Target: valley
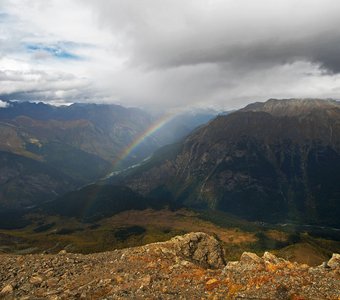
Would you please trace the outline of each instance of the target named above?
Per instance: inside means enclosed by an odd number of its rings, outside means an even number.
[[[154,123],[158,122],[158,117],[136,108],[126,108],[118,105],[90,104],[75,103],[69,106],[55,106],[42,103],[7,101],[7,108],[0,108],[0,209],[18,209],[47,202],[53,200],[67,192],[97,181],[113,172],[127,168],[140,162],[148,157],[157,149],[166,144],[177,141],[182,138],[194,128],[214,117],[214,112],[182,113],[170,119],[157,133],[148,135],[132,148],[136,140],[147,133]]]
[[[31,253],[57,253],[64,249],[72,253],[92,253],[139,246],[155,242],[167,240],[174,236],[195,231],[202,231],[208,234],[216,236],[221,242],[228,260],[237,260],[244,251],[250,251],[262,255],[264,251],[271,250],[279,256],[290,260],[315,266],[320,264],[327,259],[340,248],[340,236],[319,235],[312,231],[299,230],[294,227],[283,229],[279,226],[271,224],[258,224],[250,222],[222,213],[218,215],[214,212],[194,211],[182,208],[177,210],[162,209],[128,210],[94,222],[82,222],[76,218],[56,216],[51,216],[33,213],[25,217],[30,221],[28,225],[19,229],[0,229],[0,236],[1,240],[0,253],[26,254]],[[323,233],[327,233],[326,228]]]
[[[97,108],[101,114],[103,107],[84,105],[56,108],[41,104],[24,104],[26,117],[18,117],[22,112],[20,103],[6,111],[0,111],[2,118],[8,118],[16,132],[8,149],[1,152],[2,165],[0,171],[2,175],[0,206],[4,209],[0,212],[1,248],[2,253],[36,253],[43,252],[56,253],[64,248],[71,252],[90,253],[137,246],[168,239],[176,235],[196,231],[203,231],[217,236],[222,242],[229,259],[236,259],[244,251],[253,251],[260,254],[269,249],[284,257],[311,264],[319,264],[339,248],[340,234],[338,227],[338,171],[340,138],[337,127],[340,109],[336,102],[317,100],[269,100],[263,104],[255,103],[239,111],[219,116],[205,125],[199,127],[181,141],[160,148],[148,157],[103,177],[109,170],[109,160],[101,150],[91,153],[87,144],[79,141],[85,137],[78,127],[87,129],[91,121],[67,121],[76,117],[95,121]],[[108,135],[109,120],[102,117],[91,130],[101,130]],[[41,108],[45,113],[36,122],[32,120]],[[328,126],[333,126],[332,136],[326,135]],[[110,107],[112,115],[117,110],[126,110],[119,107]],[[101,143],[98,134],[90,144]],[[310,131],[306,124],[312,122],[314,130]],[[9,139],[3,135],[3,147]],[[267,126],[275,122],[280,127]],[[77,139],[67,139],[69,133]],[[2,134],[13,136],[5,130]],[[118,136],[112,136],[116,144]],[[156,141],[156,132],[152,141]]]
[[[128,0],[72,0],[56,1],[0,0],[0,300],[120,300],[124,299],[199,300],[340,300],[340,1],[330,0],[222,1]]]
[[[229,114],[222,114],[205,124],[201,124],[189,134],[164,146],[156,138],[162,131],[145,134],[147,123],[132,134],[130,123],[118,133],[105,119],[92,123],[93,111],[103,107],[80,105],[81,113],[75,108],[64,108],[67,112],[53,118],[65,118],[70,112],[83,115],[90,114],[88,120],[82,121],[40,120],[34,120],[29,117],[16,117],[10,121],[12,129],[2,131],[0,159],[0,253],[3,257],[43,255],[57,259],[60,254],[97,256],[101,254],[153,246],[177,236],[199,232],[212,236],[218,241],[226,261],[236,261],[251,252],[265,259],[267,251],[297,268],[298,264],[318,268],[340,250],[339,208],[340,152],[340,107],[337,102],[318,100],[269,100],[264,103],[256,103]],[[113,133],[109,142],[128,147],[119,165],[113,163],[121,150],[115,150],[113,144],[102,144],[104,137]],[[144,129],[145,138],[131,144],[134,135],[138,136]],[[54,113],[55,108],[37,105]],[[37,109],[33,103],[31,115]],[[131,116],[119,122],[129,122]],[[108,157],[106,147],[112,151]],[[168,136],[169,142],[175,137]]]
[[[164,198],[189,207],[214,210],[227,212],[249,220],[268,222],[295,223],[339,227],[340,163],[340,105],[336,101],[312,99],[272,100],[255,105],[251,105],[225,116],[220,116],[190,134],[180,143],[160,149],[151,159],[141,166],[118,176],[113,183],[126,185],[147,197]]]

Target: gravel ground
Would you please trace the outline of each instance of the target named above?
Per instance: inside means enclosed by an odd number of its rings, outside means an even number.
[[[331,260],[323,265],[315,268],[283,260],[267,252],[261,258],[252,253],[244,253],[238,262],[226,262],[219,242],[209,235],[202,233],[192,233],[182,236],[176,237],[167,242],[151,244],[145,246],[87,255],[67,253],[63,251],[56,255],[41,254],[31,255],[0,255],[0,299],[296,299],[340,299],[340,255],[334,254]]]

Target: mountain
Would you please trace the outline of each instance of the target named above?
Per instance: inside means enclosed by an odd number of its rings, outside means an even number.
[[[289,222],[322,224],[340,226],[339,218],[340,208],[340,103],[330,100],[308,99],[297,99],[279,100],[271,99],[264,103],[255,103],[226,116],[221,115],[190,134],[183,142],[160,151],[148,162],[143,166],[114,179],[121,184],[125,184],[135,190],[152,197],[173,200],[191,207],[216,209],[227,212],[252,220],[289,223]]]
[[[8,107],[0,109],[0,172],[2,176],[0,184],[1,195],[0,200],[0,207],[14,208],[23,207],[51,200],[66,192],[99,179],[109,173],[119,160],[122,152],[140,135],[152,124],[153,120],[147,113],[135,108],[126,108],[116,105],[82,104],[76,104],[58,107],[42,103],[16,102],[8,102]],[[137,161],[146,157],[158,147],[156,140],[149,140],[139,146],[139,151],[131,158],[127,158],[126,163]]]
[[[265,112],[269,113],[276,116],[296,116],[308,114],[313,112],[315,113],[319,110],[325,111],[325,110],[329,111],[333,109],[339,108],[339,102],[333,100],[311,99],[283,99],[278,101],[277,99],[270,99],[265,102],[258,102],[250,104],[241,110],[242,111]]]
[[[108,174],[113,170],[123,169],[139,162],[151,155],[160,146],[177,141],[185,136],[195,127],[212,118],[212,112],[183,114],[166,123],[163,129],[142,139],[130,152],[126,151],[157,122],[157,118],[142,110],[135,108],[127,108],[117,105],[93,104],[76,103],[69,106],[57,106],[41,103],[7,101],[7,106],[0,109],[0,164],[0,172],[2,177],[0,183],[0,208],[16,208],[25,207],[54,199],[66,192],[96,181]],[[45,178],[39,181],[36,176]],[[14,195],[19,195],[16,200]]]
[[[92,184],[78,190],[67,193],[54,201],[45,204],[41,206],[46,212],[54,215],[57,214],[63,216],[74,217],[87,222],[109,217],[120,212],[130,210],[143,210],[149,208],[155,208],[159,209],[165,206],[167,203],[146,198],[128,188],[123,186],[105,185],[100,185]]]
[[[9,207],[15,209],[22,207],[26,207],[46,201],[49,197],[64,193],[69,190],[76,188],[77,182],[73,179],[67,176],[51,166],[39,161],[29,158],[6,152],[0,151],[0,211]]]
[[[204,110],[200,109],[202,110],[190,111],[181,113],[175,116],[171,119],[158,130],[154,135],[160,145],[163,146],[169,144],[175,143],[186,137],[189,134],[195,129],[210,121],[218,115],[218,112],[213,110]]]
[[[152,117],[144,111],[134,108],[127,108],[117,105],[91,104],[75,104],[68,106],[57,107],[42,103],[18,102],[10,102],[9,107],[0,109],[0,120],[3,134],[0,138],[1,148],[12,152],[16,152],[28,156],[39,156],[38,150],[33,147],[41,149],[47,144],[52,142],[62,144],[96,156],[110,163],[115,162],[119,157],[120,152],[131,143],[133,142],[135,138],[149,127],[153,121]],[[156,144],[149,141],[149,145],[144,144],[144,152],[149,152],[155,150]],[[30,150],[26,148],[32,146]],[[11,142],[7,141],[11,138]]]

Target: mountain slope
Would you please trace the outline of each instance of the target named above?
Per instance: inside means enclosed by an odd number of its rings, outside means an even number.
[[[41,207],[48,213],[77,218],[83,221],[89,221],[98,220],[102,218],[109,217],[120,212],[128,210],[142,210],[148,208],[160,208],[167,203],[159,201],[153,201],[142,196],[126,187],[110,185],[98,185],[92,184],[78,190],[67,193],[54,201],[45,204]]]
[[[35,160],[14,154],[0,151],[0,211],[2,211],[6,208],[14,208],[16,209],[29,206],[47,201],[52,197],[56,197],[64,193],[69,190],[73,189],[77,186],[77,182],[73,179],[58,171],[58,170],[43,163]]]
[[[193,130],[215,118],[218,113],[212,110],[198,110],[200,111],[185,112],[177,115],[170,120],[155,132],[154,135],[158,142],[161,146],[178,142],[184,138],[193,131]]]
[[[0,108],[0,158],[2,162],[0,169],[2,175],[0,207],[17,208],[21,205],[28,206],[43,202],[52,200],[63,193],[92,182],[108,174],[120,159],[121,152],[151,125],[152,119],[148,114],[138,109],[130,109],[115,105],[75,104],[68,106],[57,107],[41,103],[17,102],[9,102],[7,108]],[[156,140],[149,140],[148,143],[142,143],[134,157],[128,157],[124,163],[137,161],[149,155],[158,146]],[[36,181],[37,172],[42,179]],[[14,181],[12,173],[16,176]]]
[[[0,171],[3,175],[2,183],[9,179],[11,171],[16,172],[15,166],[24,158],[35,161],[41,165],[46,165],[46,179],[54,169],[57,175],[54,179],[63,177],[73,181],[71,185],[65,184],[64,180],[60,180],[59,185],[65,185],[60,191],[65,191],[91,183],[104,177],[113,170],[123,169],[139,162],[149,156],[154,151],[161,146],[181,139],[195,127],[210,119],[214,115],[210,112],[183,114],[168,123],[158,132],[144,138],[138,144],[131,152],[126,152],[153,124],[157,124],[158,119],[137,108],[125,108],[119,105],[87,104],[76,103],[69,106],[57,107],[42,103],[36,103],[8,101],[8,105],[4,108],[0,108],[0,158],[8,161],[11,157],[14,170],[10,169],[10,164],[0,166]],[[25,206],[34,205],[41,202],[41,196],[32,192],[37,190],[39,183],[33,184],[31,180],[25,181],[23,176],[19,185],[13,184],[11,188],[24,197],[26,192],[30,191],[23,203],[20,197],[17,204],[8,192],[3,193],[0,202],[0,206],[11,208],[18,208],[20,202]],[[53,200],[57,195],[51,187],[49,192],[50,183],[42,182],[39,188],[47,192],[44,197],[46,201]],[[22,165],[22,171],[27,174],[32,170],[27,163]],[[0,182],[0,189],[7,190]],[[15,154],[9,157],[7,153]]]
[[[150,162],[121,181],[144,194],[156,197],[167,197],[193,207],[206,207],[226,211],[249,219],[276,222],[296,222],[319,223],[339,226],[340,202],[340,120],[340,105],[334,101],[292,99],[294,100],[270,100],[263,104],[254,104],[227,116],[219,116],[207,125],[197,130],[187,137],[172,158],[165,157],[156,164]]]
[[[25,155],[29,155],[30,149],[25,148],[32,144],[40,147],[47,143],[51,142],[60,143],[97,156],[111,164],[118,159],[121,152],[152,124],[153,120],[148,114],[138,109],[130,108],[126,108],[116,105],[84,104],[75,104],[68,106],[56,107],[41,103],[36,104],[26,102],[22,103],[10,102],[9,107],[0,109],[0,119],[1,125],[6,133],[0,136],[0,148],[8,151],[15,152]],[[149,153],[157,147],[156,141],[149,141],[149,145],[144,144],[140,150]],[[13,139],[14,142],[8,143],[9,138]]]

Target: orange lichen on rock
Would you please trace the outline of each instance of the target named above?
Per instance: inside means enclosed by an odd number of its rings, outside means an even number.
[[[211,291],[220,285],[221,282],[217,279],[215,278],[211,278],[213,279],[210,279],[206,282],[205,287],[206,285],[206,290],[209,291]]]
[[[157,243],[143,246],[87,255],[67,253],[60,255],[37,254],[33,255],[0,255],[1,264],[0,273],[0,299],[104,299],[217,299],[289,299],[293,300],[324,299],[339,300],[340,282],[339,256],[335,254],[329,262],[315,268],[286,261],[267,252],[261,257],[249,252],[244,253],[239,261],[229,262],[224,267],[225,259],[217,240],[203,233],[193,233],[162,243]]]

